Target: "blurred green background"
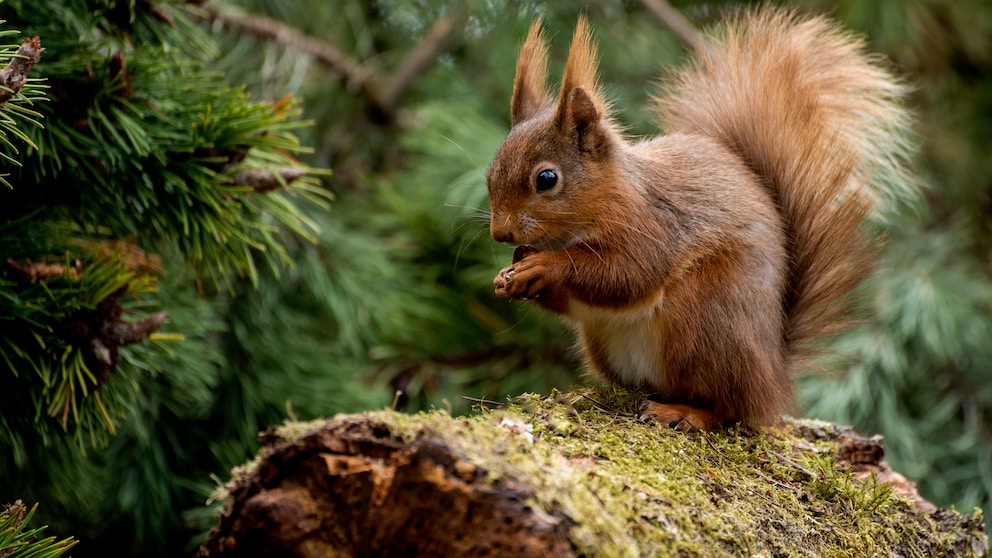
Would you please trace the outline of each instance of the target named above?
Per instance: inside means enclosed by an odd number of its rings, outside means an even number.
[[[435,407],[470,413],[473,398],[497,399],[592,381],[580,372],[569,333],[558,320],[527,304],[511,304],[492,295],[491,279],[513,253],[487,237],[485,169],[509,127],[508,104],[517,49],[532,18],[542,14],[551,38],[551,80],[558,80],[575,20],[581,13],[590,18],[601,50],[601,78],[621,120],[635,135],[656,133],[647,103],[666,67],[680,64],[687,55],[678,41],[640,2],[355,0],[281,2],[217,0],[208,2],[72,2],[80,9],[127,4],[134,13],[161,5],[182,22],[162,25],[200,42],[208,68],[222,71],[220,83],[245,84],[254,99],[276,102],[289,93],[302,100],[300,117],[313,122],[292,132],[313,151],[293,154],[308,166],[330,170],[321,187],[334,196],[328,208],[304,195],[284,198],[313,225],[313,242],[273,222],[292,265],[257,265],[257,274],[206,289],[182,249],[143,244],[163,257],[157,292],[142,297],[148,309],[170,312],[162,331],[186,337],[134,345],[121,352],[133,388],[121,390],[119,430],[95,445],[48,437],[23,442],[27,460],[0,460],[0,501],[40,501],[39,518],[56,533],[83,539],[72,555],[190,556],[213,519],[205,500],[230,469],[254,455],[256,433],[289,417],[301,419],[387,407],[394,403],[410,411]],[[866,289],[866,319],[835,342],[828,373],[800,375],[801,415],[852,424],[863,433],[883,433],[889,461],[936,503],[970,513],[975,506],[989,509],[992,482],[992,131],[992,8],[984,0],[804,0],[787,4],[831,15],[867,38],[916,89],[909,101],[918,118],[916,171],[927,188],[922,202],[890,216],[878,275]],[[673,1],[673,5],[703,30],[747,2]],[[0,8],[14,29],[27,4],[7,1]],[[433,54],[420,66],[411,65],[417,52]]]

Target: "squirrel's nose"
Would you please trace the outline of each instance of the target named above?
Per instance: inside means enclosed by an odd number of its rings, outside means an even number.
[[[498,219],[494,218],[490,220],[490,232],[493,239],[498,242],[507,243],[511,243],[513,240],[513,236],[512,227],[508,226],[504,219]]]
[[[506,230],[502,230],[495,228],[491,228],[491,234],[492,238],[498,242],[507,243],[513,243],[513,232]]]

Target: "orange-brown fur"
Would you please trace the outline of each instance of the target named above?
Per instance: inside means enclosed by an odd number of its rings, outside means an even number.
[[[901,139],[908,120],[898,101],[904,88],[862,50],[862,43],[821,18],[802,19],[789,12],[765,8],[728,23],[725,37],[708,39],[693,63],[671,77],[667,94],[656,101],[668,135],[636,142],[626,139],[612,120],[596,79],[596,54],[585,19],[578,21],[557,102],[545,90],[547,49],[538,22],[533,23],[519,57],[511,107],[513,127],[488,171],[492,234],[495,240],[533,247],[494,279],[498,296],[530,300],[573,321],[588,366],[611,382],[656,390],[666,403],[646,402],[645,413],[681,428],[714,428],[731,420],[755,425],[772,421],[791,404],[794,389],[788,370],[807,353],[810,340],[843,324],[844,297],[871,269],[862,223],[887,185],[899,183],[907,148]],[[558,179],[542,192],[538,186],[548,170]],[[880,172],[891,179],[875,181]]]

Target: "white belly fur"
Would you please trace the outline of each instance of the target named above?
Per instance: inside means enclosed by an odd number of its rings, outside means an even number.
[[[657,389],[662,388],[661,356],[664,341],[659,335],[663,296],[659,294],[657,298],[633,308],[621,310],[590,306],[571,299],[568,314],[581,335],[589,341],[605,348],[610,367],[621,383],[632,386],[651,386]]]

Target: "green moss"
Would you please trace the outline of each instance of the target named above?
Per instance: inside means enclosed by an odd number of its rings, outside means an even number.
[[[603,388],[548,396],[524,395],[498,410],[482,409],[472,417],[452,417],[442,411],[408,415],[385,411],[331,420],[367,420],[408,441],[425,434],[439,438],[496,479],[510,475],[534,488],[534,507],[574,520],[573,541],[582,554],[600,556],[851,556],[888,555],[925,556],[954,553],[949,549],[970,548],[975,555],[983,553],[980,516],[961,517],[959,532],[942,531],[933,517],[920,512],[885,485],[872,481],[860,482],[836,465],[837,444],[829,439],[809,441],[792,433],[802,424],[829,431],[833,425],[786,420],[781,426],[758,431],[738,428],[716,433],[683,433],[637,419],[643,394]],[[290,441],[324,425],[325,421],[289,423],[278,430],[278,436]]]

